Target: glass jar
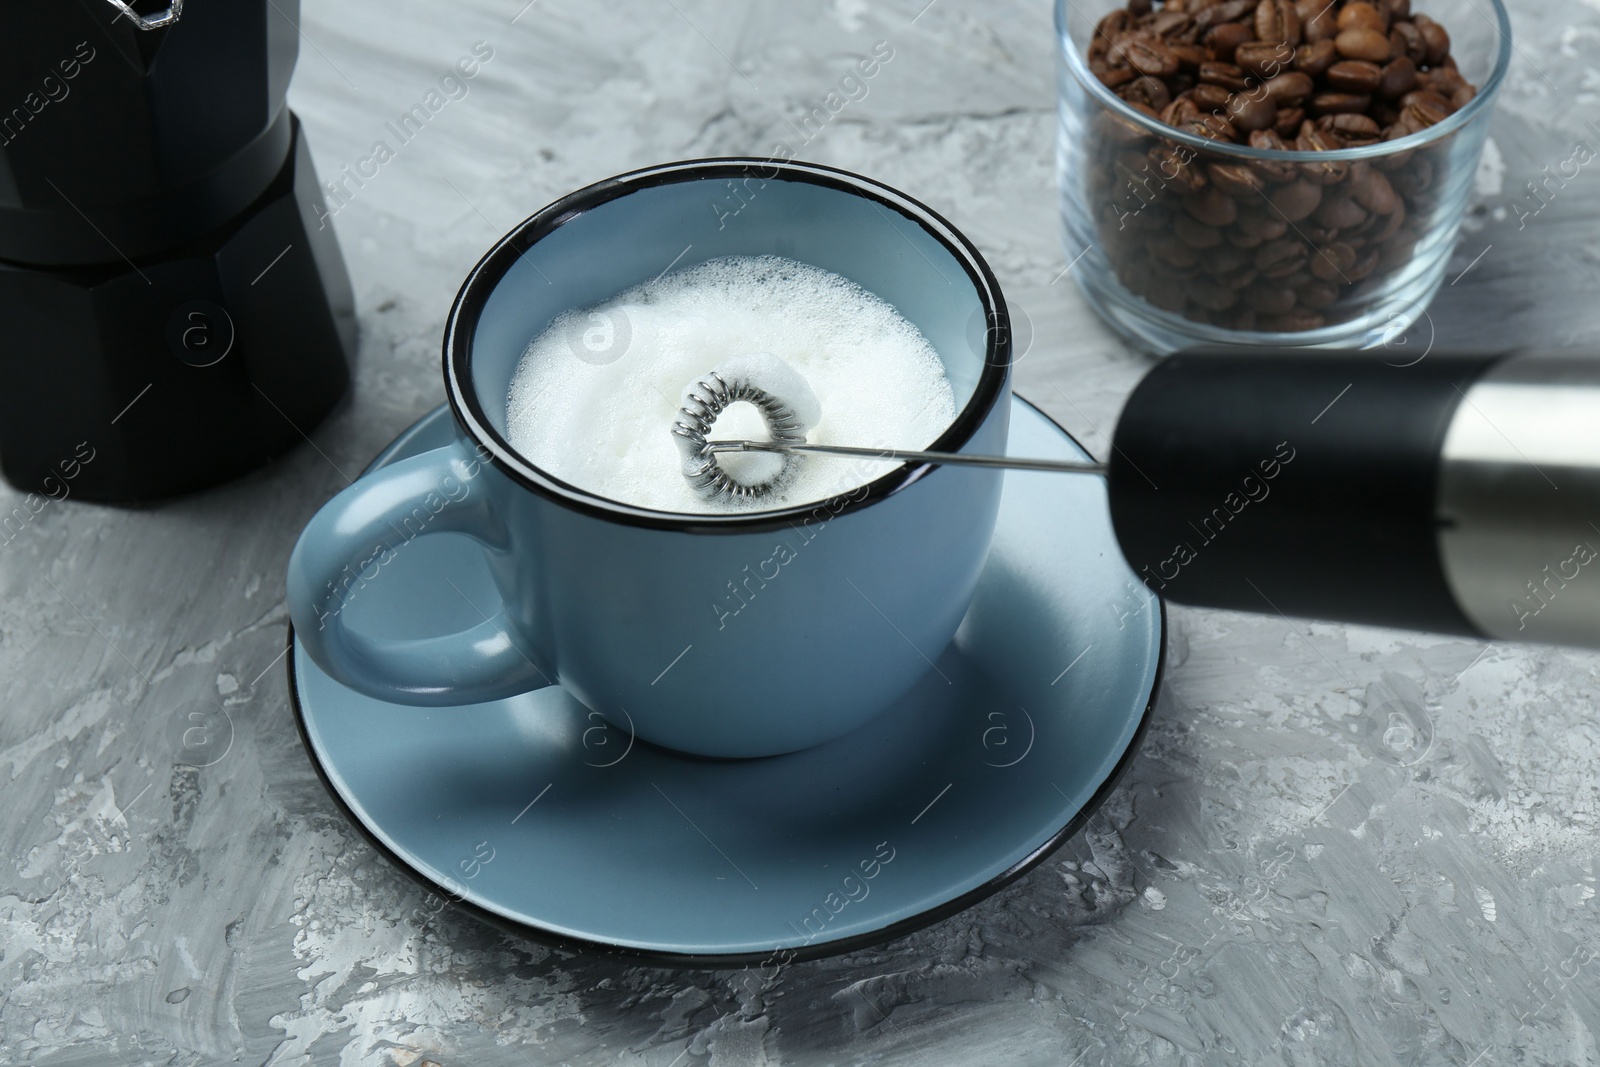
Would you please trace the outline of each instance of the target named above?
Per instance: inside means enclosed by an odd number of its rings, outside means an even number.
[[[1202,345],[1351,348],[1378,346],[1398,335],[1420,316],[1442,282],[1469,198],[1495,98],[1512,53],[1509,20],[1501,0],[1418,0],[1417,6],[1448,31],[1456,69],[1477,93],[1434,124],[1395,139],[1351,146],[1287,115],[1298,108],[1309,119],[1335,100],[1284,97],[1277,74],[1293,72],[1296,53],[1289,44],[1226,94],[1220,86],[1207,90],[1229,104],[1173,127],[1159,117],[1167,81],[1140,76],[1138,68],[1160,65],[1126,53],[1106,59],[1122,18],[1120,0],[1057,0],[1055,17],[1060,51],[1058,176],[1067,260],[1079,285],[1099,314],[1130,343],[1159,354]],[[1244,127],[1261,125],[1250,109],[1270,99],[1269,113],[1289,123],[1281,149],[1245,142]],[[1178,52],[1186,64],[1198,58],[1192,43]],[[1195,83],[1199,66],[1176,76]]]

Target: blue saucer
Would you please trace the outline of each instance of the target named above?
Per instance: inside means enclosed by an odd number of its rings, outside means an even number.
[[[1157,689],[1164,653],[1164,607],[1126,568],[1111,530],[1102,479],[1011,470],[1006,480],[996,537],[975,600],[954,641],[912,693],[852,735],[803,752],[757,760],[712,761],[661,750],[608,726],[558,686],[477,707],[432,709],[390,705],[352,693],[323,674],[298,645],[290,658],[290,687],[306,749],[334,799],[378,850],[424,885],[487,921],[538,939],[683,965],[723,967],[825,956],[888,940],[962,910],[1022,875],[1072,835],[1105,798],[1135,750]],[[347,606],[354,626],[399,637],[463,629],[500,609],[478,547],[456,534],[417,539]],[[1015,400],[1009,450],[1018,455],[1086,459],[1078,444],[1029,403]],[[376,459],[370,470],[445,443],[455,431],[443,407],[418,421]]]

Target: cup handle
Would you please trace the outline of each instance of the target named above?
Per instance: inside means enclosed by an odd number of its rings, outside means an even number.
[[[287,597],[296,637],[320,668],[337,681],[368,696],[393,703],[431,707],[469,704],[505,698],[552,684],[518,645],[504,613],[457,633],[417,639],[379,638],[348,627],[342,609],[363,572],[387,564],[415,537],[447,532],[466,534],[490,552],[505,552],[508,542],[504,527],[490,505],[488,488],[476,480],[482,464],[460,440],[365,475],[325,504],[305,527],[288,563]]]

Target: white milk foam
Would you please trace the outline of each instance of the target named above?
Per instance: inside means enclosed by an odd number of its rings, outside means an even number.
[[[754,501],[705,500],[686,482],[671,429],[685,387],[730,358],[755,353],[774,353],[808,381],[820,404],[820,417],[807,436],[809,443],[924,449],[946,430],[956,416],[954,394],[935,351],[918,329],[882,299],[837,274],[776,256],[719,258],[632,288],[599,305],[561,315],[528,345],[509,388],[508,441],[528,460],[562,481],[612,500],[657,510],[686,513],[763,510],[808,503],[849,491],[892,470],[890,462],[804,456],[782,490]],[[769,435],[754,407],[741,403],[730,406],[713,428],[712,437],[766,439]],[[735,464],[758,459],[747,454],[726,465],[731,475],[741,476]]]

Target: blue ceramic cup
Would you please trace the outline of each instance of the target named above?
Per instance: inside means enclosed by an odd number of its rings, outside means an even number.
[[[331,500],[307,525],[289,561],[288,597],[296,638],[329,676],[371,697],[405,705],[453,707],[504,698],[558,682],[613,725],[662,746],[706,756],[747,758],[799,750],[843,735],[891,704],[935,667],[969,605],[996,522],[1002,475],[990,470],[840,461],[840,492],[824,501],[762,512],[679,514],[638,508],[562,483],[507,444],[507,393],[527,343],[564,311],[596,304],[665,271],[728,255],[779,255],[834,271],[884,298],[920,329],[943,359],[959,414],[931,449],[1000,452],[1008,433],[1011,345],[1005,304],[994,277],[970,242],[930,209],[881,184],[842,171],[796,162],[732,159],[672,163],[601,182],[551,204],[504,237],[470,272],[448,317],[443,346],[444,380],[459,434],[455,443],[365,476]],[[504,610],[464,632],[401,641],[358,632],[342,609],[418,536],[461,533],[481,543]],[[628,358],[580,347],[575,358]]]

